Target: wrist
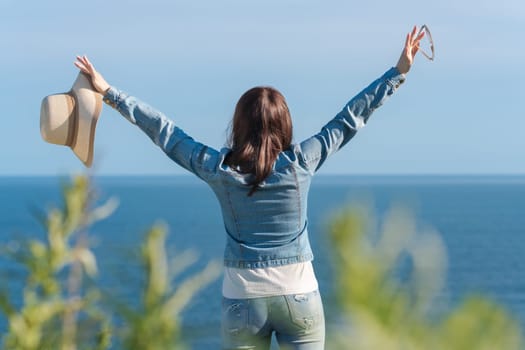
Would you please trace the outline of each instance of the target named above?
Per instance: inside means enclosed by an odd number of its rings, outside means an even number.
[[[398,70],[400,74],[404,74],[408,73],[410,69],[410,65],[406,64],[407,63],[398,62],[397,66],[396,64],[396,69]]]
[[[102,83],[97,84],[96,88],[99,93],[103,95],[104,95],[109,91],[110,87],[110,85],[106,82],[105,81]]]

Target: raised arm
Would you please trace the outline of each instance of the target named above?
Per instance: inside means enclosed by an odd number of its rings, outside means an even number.
[[[196,141],[177,126],[161,112],[136,98],[127,94],[108,84],[101,74],[96,70],[86,56],[78,56],[75,65],[83,72],[91,77],[93,86],[98,92],[104,95],[104,102],[114,108],[129,121],[137,126],[150,137],[152,141],[164,151],[176,163],[200,177],[204,179],[212,175],[219,160],[219,152]]]
[[[371,114],[387,100],[405,80],[405,74],[409,71],[419,47],[419,43],[425,33],[416,36],[417,26],[407,35],[404,47],[396,67],[393,67],[350,100],[339,113],[322,128],[320,132],[305,140],[298,145],[297,151],[308,169],[312,173],[318,170],[327,158],[345,145],[367,122]]]

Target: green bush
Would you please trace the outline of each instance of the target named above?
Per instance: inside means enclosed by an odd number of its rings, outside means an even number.
[[[177,288],[173,288],[173,276],[192,263],[187,253],[170,264],[165,249],[166,230],[161,226],[155,226],[147,234],[142,247],[142,263],[145,275],[142,300],[137,301],[137,307],[133,308],[115,303],[109,303],[109,309],[96,282],[97,266],[96,258],[88,244],[88,229],[93,223],[106,218],[114,211],[117,205],[115,199],[93,209],[94,196],[87,177],[79,175],[63,188],[63,209],[51,209],[45,220],[46,239],[42,241],[33,239],[19,244],[7,244],[2,250],[6,256],[21,265],[27,276],[22,290],[15,293],[23,297],[20,307],[15,307],[8,290],[3,290],[0,295],[0,307],[7,317],[8,329],[2,340],[4,350],[45,350],[108,349],[114,341],[127,349],[137,349],[154,350],[183,348],[179,336],[179,320],[181,310],[195,293],[218,276],[220,269],[218,262],[212,262],[200,272],[181,283]],[[123,326],[115,327],[114,316],[118,315],[125,321]],[[86,278],[91,282],[87,287]]]
[[[501,306],[482,296],[470,296],[465,298],[458,307],[443,311],[436,310],[435,303],[445,281],[446,263],[446,251],[439,234],[429,229],[420,230],[409,211],[400,207],[392,207],[378,230],[377,223],[372,220],[373,214],[363,207],[355,206],[336,215],[330,229],[333,246],[337,296],[342,312],[342,322],[328,337],[327,349],[364,350],[430,350],[518,350],[523,348],[523,340],[519,323]],[[410,261],[411,269],[402,273],[396,268],[402,260]]]

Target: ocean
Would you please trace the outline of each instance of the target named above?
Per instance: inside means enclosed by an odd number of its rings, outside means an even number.
[[[412,210],[419,225],[435,229],[444,241],[448,256],[447,281],[441,297],[452,307],[471,293],[482,294],[499,303],[525,325],[525,176],[339,176],[319,175],[312,184],[308,207],[310,240],[315,256],[314,264],[325,306],[328,333],[335,317],[332,313],[334,309],[334,287],[327,226],[333,214],[353,202],[363,201],[370,203],[379,219],[393,204],[400,203]],[[199,254],[199,260],[188,272],[197,271],[212,259],[221,260],[225,237],[219,206],[212,191],[203,183],[193,178],[184,176],[135,176],[111,177],[94,177],[93,182],[100,199],[118,198],[120,205],[112,216],[94,225],[89,231],[100,272],[97,278],[100,284],[123,302],[133,305],[139,301],[141,277],[138,268],[138,248],[148,228],[159,221],[169,228],[168,244],[170,255],[190,249]],[[0,230],[1,244],[23,237],[42,237],[44,232],[38,218],[43,212],[60,205],[60,186],[68,178],[44,177],[0,177]],[[220,324],[221,278],[196,294],[182,314],[183,338],[191,349],[220,349]],[[22,281],[7,273],[11,265],[5,260],[0,259],[0,283],[15,295],[21,291]],[[0,314],[0,335],[6,330],[5,317]]]

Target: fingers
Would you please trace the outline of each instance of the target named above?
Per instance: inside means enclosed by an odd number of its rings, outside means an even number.
[[[426,26],[423,26],[419,28],[416,26],[415,25],[409,33],[408,33],[411,39],[415,40],[417,38],[423,37],[425,33],[425,31],[421,29]]]
[[[74,65],[78,68],[79,68],[81,72],[88,74],[90,74],[89,70],[86,68],[84,64],[78,61],[74,62]]]
[[[419,45],[419,41],[417,44],[413,46],[411,54],[412,54],[412,57],[414,57],[417,53],[419,50],[420,46]]]
[[[418,44],[419,40],[422,38],[421,34],[418,35],[416,34],[418,29],[417,26],[414,26],[411,32],[408,33],[406,38],[405,45],[405,49],[407,53],[411,53],[413,49],[414,46]]]
[[[413,44],[413,40],[416,34],[417,30],[417,26],[414,26],[412,30],[413,31],[409,33],[410,43],[411,44]]]
[[[406,38],[405,47],[406,53],[414,57],[419,50],[420,48],[420,42],[425,35],[425,31],[420,28],[418,33],[418,29],[417,26],[414,26],[411,32],[408,33]]]
[[[82,72],[87,73],[89,73],[88,69],[85,63],[85,62],[81,56],[76,56],[76,60],[74,63],[75,66],[79,68]]]
[[[420,42],[425,35],[426,35],[426,31],[422,29],[424,28],[424,26],[422,27],[421,27],[420,31],[417,36],[414,40],[413,45],[412,54],[414,57],[419,50],[420,48]]]
[[[94,67],[87,57],[87,56],[83,55],[85,56],[76,56],[76,60],[73,64],[78,68],[84,73],[88,74],[92,76],[95,75],[96,71]]]
[[[418,43],[425,35],[425,31],[421,31],[417,37],[416,40]]]
[[[408,33],[406,37],[405,46],[406,48],[410,46],[410,33]]]
[[[425,35],[425,31],[421,31],[417,36],[418,37],[414,38],[413,43],[412,42],[413,47],[417,47],[418,50],[420,42]],[[416,51],[417,53],[417,50]]]
[[[414,26],[413,30],[409,33],[410,41],[409,43],[411,47],[412,46],[417,45],[421,39],[425,36],[425,31],[421,30],[421,27],[419,30],[419,34],[417,31],[417,26]],[[417,37],[416,35],[417,32]]]
[[[86,66],[90,71],[94,72],[95,70],[92,64],[87,57],[87,55],[86,57],[84,54],[83,59],[86,64]]]

